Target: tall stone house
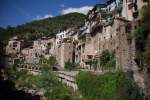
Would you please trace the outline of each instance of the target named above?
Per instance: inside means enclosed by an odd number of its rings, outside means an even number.
[[[21,47],[21,43],[24,41],[16,36],[15,36],[13,37],[10,39],[9,38],[8,45],[6,47],[6,55],[8,55],[9,56],[8,61],[8,65],[11,66],[15,64],[15,62],[18,62],[21,57],[20,54]]]
[[[58,65],[62,68],[64,68],[66,62],[68,62],[68,61],[72,62],[73,56],[73,45],[71,40],[71,36],[70,38],[72,32],[70,31],[73,29],[70,28],[66,30],[57,34],[56,37],[56,45],[55,49],[56,49],[55,53],[56,59],[58,63]]]

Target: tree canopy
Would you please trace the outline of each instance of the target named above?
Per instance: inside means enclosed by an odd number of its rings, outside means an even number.
[[[9,38],[15,35],[18,35],[22,37],[27,37],[25,38],[31,39],[39,37],[42,35],[46,35],[50,36],[55,34],[68,28],[81,26],[82,25],[84,24],[84,19],[85,15],[78,13],[71,13],[69,14],[54,17],[52,18],[48,18],[40,20],[36,20],[22,25],[18,25],[17,27],[13,27],[9,26],[8,27],[4,29],[5,28],[0,28],[0,34],[4,36],[0,38],[0,39],[4,40]]]

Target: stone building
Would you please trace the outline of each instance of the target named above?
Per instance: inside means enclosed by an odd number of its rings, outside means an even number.
[[[46,59],[48,59],[50,56],[55,55],[55,38],[45,37],[43,37],[37,40],[33,41],[33,45],[30,46],[22,49],[21,51],[21,55],[24,57],[24,61],[27,63],[39,63],[41,58]]]
[[[120,17],[116,17],[114,20],[113,24],[108,25],[103,27],[103,29],[102,33],[100,33],[99,37],[100,45],[99,43],[100,54],[101,54],[103,50],[109,50],[110,52],[114,52],[116,57],[117,65],[116,67],[121,67],[123,69],[129,69],[127,68],[131,67],[131,61],[130,63],[131,57],[130,58],[131,54],[131,50],[130,52],[131,46],[130,38],[131,30],[131,22],[124,19],[125,18]]]
[[[79,35],[76,35],[78,39],[77,38],[74,44],[75,44],[75,62],[81,64],[79,65],[83,68],[89,69],[93,69],[92,67],[92,63],[94,60],[98,61],[99,55],[99,36],[98,32],[101,32],[102,30],[102,26],[106,23],[107,19],[105,16],[106,14],[106,9],[103,8],[108,6],[105,5],[103,4],[98,4],[90,11],[89,12],[87,16],[86,15],[86,20],[85,25],[80,28],[77,34]]]
[[[123,0],[107,0],[107,7],[106,8],[107,12],[108,12],[114,16],[111,17],[119,16],[117,17],[121,16],[122,6],[123,8],[122,3],[123,5]]]
[[[17,36],[13,37],[11,39],[10,38],[6,47],[6,55],[10,56],[9,57],[8,60],[8,64],[11,65],[13,65],[19,61],[20,57],[21,44],[23,43],[23,40],[18,38]]]
[[[34,41],[33,46],[33,47],[35,51],[37,56],[42,56],[47,59],[51,56],[55,54],[55,38],[47,37],[43,37],[39,39]]]
[[[6,48],[7,48],[6,51],[7,54],[15,54],[20,52],[21,44],[21,42],[24,40],[19,39],[16,35],[14,38],[13,36],[10,40],[9,38],[8,44]]]
[[[24,63],[32,63],[36,64],[39,63],[40,58],[38,56],[36,53],[35,48],[34,50],[33,46],[31,46],[26,48],[25,48],[21,50],[21,54],[24,59]]]
[[[61,68],[64,68],[65,64],[65,63],[69,61],[69,62],[73,62],[73,46],[70,36],[71,33],[68,31],[68,33],[64,36],[66,37],[61,38],[62,40],[58,43],[60,44],[57,44],[55,48],[55,51],[56,55],[55,53],[56,59],[58,63]],[[58,36],[58,35],[59,34],[55,35]],[[57,41],[57,36],[56,39]]]
[[[123,0],[123,5],[122,16],[126,19],[132,21],[136,19],[142,18],[141,17],[141,13],[140,13],[142,8],[146,5],[147,5],[149,1],[147,0]]]
[[[64,39],[69,37],[70,32],[72,29],[73,28],[69,28],[57,34],[56,35],[56,46],[61,45],[61,44],[63,40]]]

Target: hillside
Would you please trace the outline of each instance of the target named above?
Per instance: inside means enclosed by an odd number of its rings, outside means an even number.
[[[85,15],[78,13],[71,13],[69,14],[58,16],[51,18],[41,19],[43,20],[37,20],[32,22],[17,26],[18,27],[10,27],[10,26],[5,29],[0,28],[0,34],[4,36],[0,38],[0,39],[5,40],[12,36],[17,35],[21,35],[19,36],[24,37],[28,39],[29,39],[33,38],[31,39],[38,37],[42,35],[53,35],[60,31],[70,27],[75,27],[80,26],[85,23],[84,22]]]

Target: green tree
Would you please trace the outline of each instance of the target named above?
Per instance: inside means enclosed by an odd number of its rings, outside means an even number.
[[[8,28],[4,29],[2,33],[1,33],[3,36],[4,37],[3,40],[8,39],[13,36],[17,35],[32,41],[35,39],[40,38],[42,36],[53,36],[57,33],[71,27],[76,27],[80,26],[84,24],[84,19],[85,15],[78,13],[69,13],[71,14],[60,15],[62,16],[57,16],[52,18],[48,18],[40,20],[36,20],[22,25],[20,25],[16,27],[11,27],[9,26]]]

